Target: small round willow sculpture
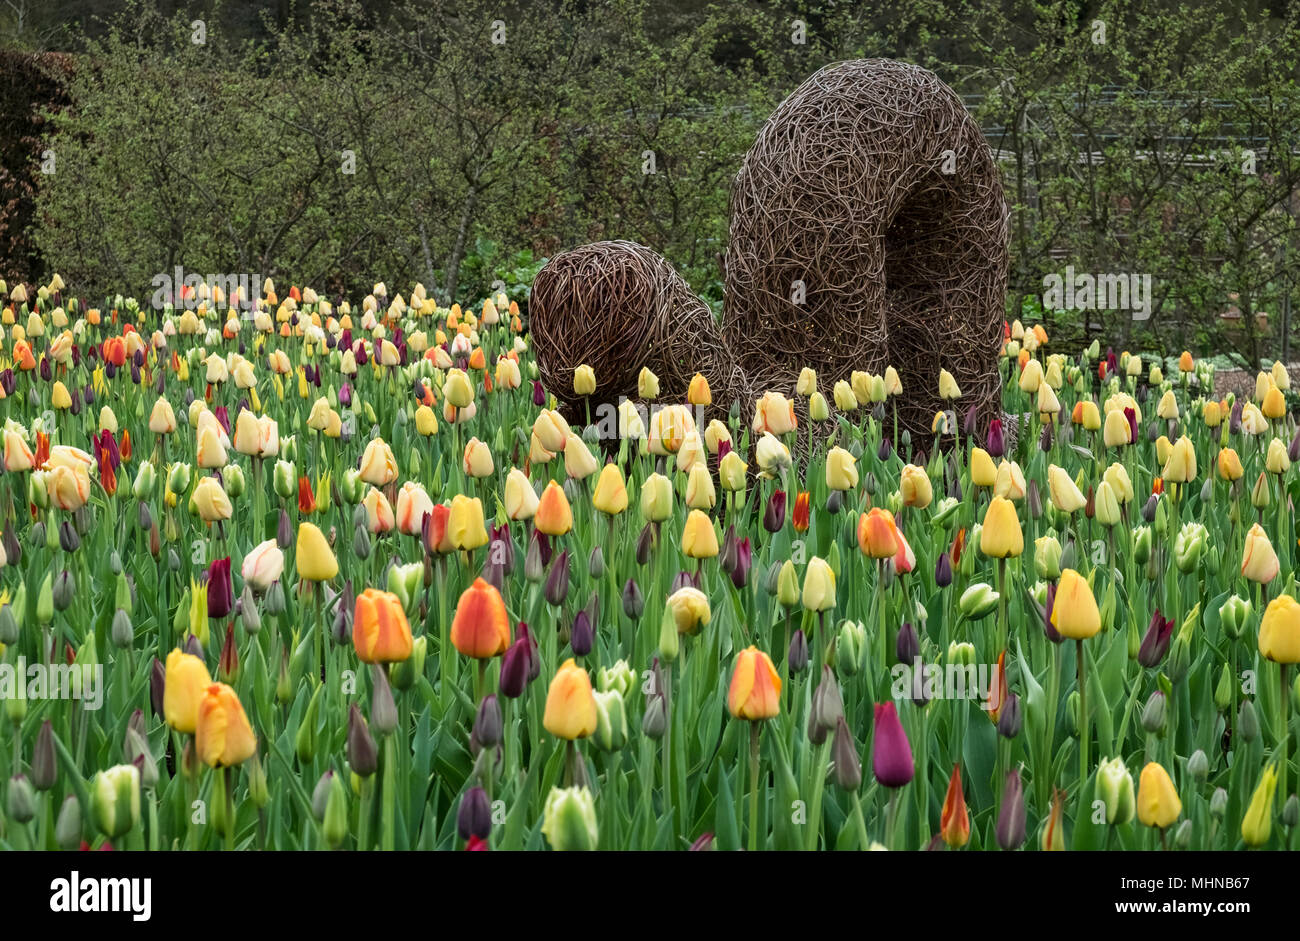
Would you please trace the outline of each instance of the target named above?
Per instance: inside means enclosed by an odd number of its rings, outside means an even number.
[[[719,403],[745,394],[744,377],[723,341],[712,312],[662,256],[650,249],[630,241],[602,241],[556,254],[536,275],[529,302],[529,329],[534,339],[543,384],[573,416],[583,413],[573,387],[574,369],[580,364],[592,365],[598,385],[588,404],[617,403],[621,397],[636,399],[641,368],[649,367],[659,379],[664,401],[682,401],[695,372],[704,372]]]
[[[828,400],[833,383],[857,370],[879,373],[892,364],[900,374],[904,393],[896,401],[901,426],[928,436],[934,412],[951,407],[960,419],[974,406],[982,428],[997,412],[1000,385],[997,365],[1007,272],[1007,212],[997,168],[980,130],[952,90],[924,68],[875,58],[839,63],[815,73],[777,108],[760,131],[733,184],[722,328],[666,261],[649,249],[627,242],[597,243],[557,256],[539,273],[529,306],[545,385],[563,400],[572,398],[572,368],[586,362],[597,374],[599,397],[635,394],[637,373],[644,364],[661,376],[664,398],[680,395],[695,372],[704,373],[722,407],[738,396],[747,417],[757,394],[770,387],[791,394],[800,369],[811,365]],[[963,394],[957,402],[943,402],[937,393],[940,368],[953,373]]]

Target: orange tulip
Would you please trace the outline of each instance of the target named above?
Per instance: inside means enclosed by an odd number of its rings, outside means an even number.
[[[738,654],[728,694],[728,709],[733,717],[753,721],[772,718],[779,714],[782,682],[768,655],[753,645]]]
[[[989,716],[993,723],[997,723],[1007,698],[1008,689],[1005,665],[1006,651],[999,654],[996,670],[990,686],[987,710]]]
[[[354,615],[353,634],[354,647],[360,660],[367,663],[402,662],[409,658],[413,649],[413,640],[408,621],[400,600],[396,594],[368,587],[357,597]]]
[[[805,532],[810,526],[810,491],[801,491],[797,495],[793,511],[793,526],[796,532]]]
[[[480,577],[462,594],[456,608],[451,629],[451,642],[462,655],[478,659],[487,659],[503,654],[511,644],[511,631],[505,603],[497,588]]]
[[[864,554],[876,559],[892,558],[898,550],[897,532],[894,518],[889,511],[879,508],[874,508],[860,517],[857,532],[859,547]]]
[[[227,684],[213,683],[206,688],[199,703],[194,745],[198,756],[211,767],[228,767],[240,764],[256,753],[257,740],[235,691]]]
[[[555,481],[551,479],[541,496],[534,517],[534,524],[537,530],[551,536],[560,536],[569,532],[573,525],[573,518],[570,504],[562,489]]]
[[[942,809],[940,833],[945,843],[951,848],[960,848],[969,841],[970,827],[966,804],[962,788],[960,765],[955,763]]]

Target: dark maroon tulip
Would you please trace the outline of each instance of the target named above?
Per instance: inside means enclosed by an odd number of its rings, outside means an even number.
[[[640,618],[645,606],[644,598],[635,579],[629,578],[623,588],[621,597],[624,614],[630,619],[634,621]]]
[[[940,556],[936,564],[935,575],[935,580],[938,587],[943,588],[947,587],[952,583],[953,575],[950,554],[945,550]]]
[[[904,786],[912,781],[914,774],[913,756],[906,734],[899,719],[894,701],[874,705],[874,728],[872,746],[872,756],[873,772],[878,782],[885,787],[896,788]]]
[[[809,650],[806,636],[802,629],[796,629],[791,639],[787,655],[787,661],[791,674],[797,674],[807,668],[809,660]]]
[[[776,490],[771,495],[767,504],[764,516],[764,527],[768,532],[775,533],[782,531],[786,521],[786,508],[787,496],[784,490]]]
[[[1234,403],[1230,413],[1229,422],[1229,432],[1234,435],[1240,433],[1241,427],[1244,404],[1241,400]]]
[[[878,457],[881,462],[886,461],[893,452],[891,442],[888,437],[884,437],[881,442],[878,449]]]
[[[462,798],[457,815],[457,827],[460,838],[467,841],[473,836],[483,841],[491,832],[491,808],[486,792],[480,785],[469,789]]]
[[[1052,623],[1052,616],[1056,593],[1056,582],[1048,582],[1046,604],[1044,611],[1044,628],[1046,635],[1051,642],[1060,644],[1065,638],[1059,634]]]
[[[358,704],[353,702],[349,709],[346,743],[348,761],[352,771],[363,778],[373,775],[377,771],[378,757],[377,745],[362,715]]]
[[[991,421],[986,438],[986,451],[994,458],[1002,457],[1005,453],[1005,437],[1001,418],[996,418]]]
[[[898,662],[910,666],[920,654],[920,642],[916,631],[912,624],[905,621],[898,633],[896,641],[896,654]]]
[[[731,580],[738,590],[746,587],[749,573],[752,568],[752,549],[750,539],[746,537],[737,541],[736,548],[736,564],[730,574]]]
[[[568,550],[564,550],[554,560],[550,567],[544,586],[544,595],[549,604],[557,607],[562,605],[568,594],[570,585],[569,558]]]
[[[492,747],[501,743],[503,734],[503,719],[501,709],[497,697],[493,694],[487,694],[483,699],[476,714],[472,732],[475,739],[481,746]]]
[[[697,578],[693,573],[686,571],[679,571],[670,586],[670,594],[674,593],[683,588],[699,588],[699,583]]]
[[[507,649],[503,657],[499,681],[499,690],[502,696],[513,699],[522,695],[527,686],[528,680],[530,652],[528,638],[520,637]]]
[[[730,440],[722,440],[718,442],[717,460],[719,464],[732,450],[732,446]]]
[[[155,657],[151,666],[150,677],[150,695],[151,703],[155,716],[161,719],[164,715],[165,667],[161,660]]]
[[[998,844],[1003,850],[1013,850],[1019,848],[1024,841],[1026,828],[1026,816],[1022,784],[1018,769],[1013,769],[1007,772],[1001,806],[995,830]]]
[[[1174,624],[1173,620],[1164,618],[1157,607],[1154,613],[1141,643],[1137,658],[1142,667],[1153,667],[1159,664],[1167,652],[1171,643]]]
[[[594,632],[590,619],[585,611],[579,611],[574,620],[570,634],[570,643],[573,653],[579,657],[585,656],[590,653],[594,643]]]
[[[526,623],[521,621],[517,626],[517,638],[525,640],[528,654],[528,681],[536,680],[540,674],[541,663],[537,641]]]
[[[544,406],[546,402],[545,394],[542,386],[541,381],[533,380],[533,404],[538,407]]]
[[[223,405],[217,407],[214,411],[214,416],[228,436],[230,435],[231,429],[228,412],[226,407]]]
[[[211,619],[220,619],[228,616],[233,609],[234,603],[230,556],[213,561],[208,570],[207,597],[207,613]]]
[[[1137,443],[1139,436],[1139,431],[1137,418],[1135,409],[1131,407],[1124,407],[1124,414],[1129,424],[1129,443]]]
[[[963,432],[966,436],[970,437],[976,434],[978,426],[978,404],[972,404],[966,411],[963,421]]]

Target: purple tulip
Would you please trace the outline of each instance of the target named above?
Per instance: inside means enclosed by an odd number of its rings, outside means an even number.
[[[1139,431],[1137,418],[1135,409],[1131,407],[1124,407],[1124,414],[1129,424],[1129,443],[1136,443],[1139,439]]]
[[[499,680],[499,690],[502,696],[513,699],[521,696],[525,690],[528,682],[530,652],[528,639],[521,636],[507,649],[503,657]]]
[[[533,380],[533,404],[538,407],[544,406],[546,401],[544,390],[540,381]]]
[[[573,653],[579,657],[585,656],[590,653],[594,643],[594,632],[591,621],[585,610],[578,612],[573,623],[570,636],[570,643]]]
[[[736,542],[736,559],[735,566],[730,574],[733,583],[739,591],[747,585],[749,573],[752,567],[752,549],[750,539],[746,537]]]
[[[767,504],[764,516],[764,528],[771,533],[776,533],[781,531],[785,525],[787,496],[784,490],[777,490],[772,493]]]
[[[992,458],[1001,458],[1005,453],[1005,438],[1001,418],[996,418],[991,421],[986,438],[986,450]]]
[[[207,613],[210,618],[219,619],[229,616],[234,606],[233,588],[231,576],[231,560],[229,556],[212,562],[208,571],[207,594]]]
[[[885,787],[896,788],[904,786],[912,781],[914,774],[913,754],[905,732],[899,719],[894,701],[874,705],[874,728],[872,748],[872,760],[873,772],[878,782]]]
[[[936,564],[935,575],[936,585],[941,588],[946,588],[952,583],[953,575],[950,554],[947,552],[942,552]]]
[[[1171,643],[1174,624],[1173,620],[1164,618],[1157,607],[1152,617],[1145,635],[1142,639],[1137,659],[1143,667],[1153,667],[1159,664],[1167,652]]]

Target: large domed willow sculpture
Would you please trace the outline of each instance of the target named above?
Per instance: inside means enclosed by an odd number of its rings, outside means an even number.
[[[592,403],[637,397],[637,375],[646,365],[661,378],[661,400],[681,400],[696,371],[708,378],[716,404],[739,400],[746,418],[760,393],[770,388],[792,395],[800,369],[812,366],[829,401],[833,384],[857,370],[880,374],[891,364],[899,372],[904,392],[896,401],[900,426],[928,435],[935,411],[951,408],[960,420],[974,407],[981,428],[994,416],[999,398],[999,355],[1007,273],[1007,210],[997,169],[983,135],[955,93],[932,73],[906,63],[875,59],[839,63],[819,70],[782,103],[762,127],[733,184],[723,315],[720,325],[668,262],[648,248],[629,242],[595,242],[555,256],[537,275],[530,302],[530,326],[544,383],[566,406],[574,407],[573,369],[591,364],[598,382]],[[941,367],[954,374],[962,394],[955,403],[940,400],[937,381]]]

